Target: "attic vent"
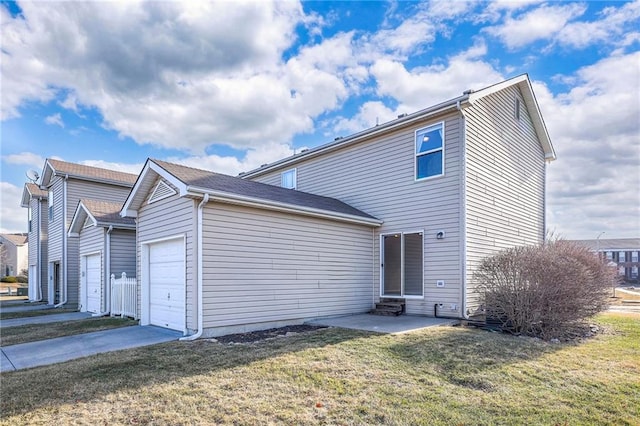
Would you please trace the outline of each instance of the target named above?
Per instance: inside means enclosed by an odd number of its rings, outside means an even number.
[[[176,191],[174,190],[167,184],[163,181],[160,181],[155,188],[149,199],[148,204],[161,200],[176,194]]]
[[[84,225],[83,223],[83,228],[87,228],[93,226],[93,222],[88,216],[85,220]]]

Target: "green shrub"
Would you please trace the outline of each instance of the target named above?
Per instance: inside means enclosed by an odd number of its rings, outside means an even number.
[[[536,247],[519,247],[506,250],[484,260],[474,277],[484,298],[487,320],[498,323],[501,329],[516,334],[522,334],[546,338],[562,337],[581,325],[590,317],[607,308],[612,283],[615,278],[615,270],[587,249],[579,245],[562,240],[555,240]]]
[[[18,281],[16,277],[14,276],[7,276],[0,278],[1,283],[2,282],[9,283],[17,283]]]

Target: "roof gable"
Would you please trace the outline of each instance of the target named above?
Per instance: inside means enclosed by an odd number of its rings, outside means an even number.
[[[128,216],[136,216],[138,210],[146,198],[158,176],[165,179],[175,187],[181,197],[186,196],[199,198],[208,193],[211,201],[215,201],[275,210],[285,211],[377,226],[381,221],[336,199],[241,179],[235,177],[157,160],[148,159],[136,184],[124,204],[121,214]]]
[[[15,234],[0,234],[4,239],[12,243],[13,245],[18,246],[24,246],[28,241],[28,234],[24,233],[19,233]]]
[[[119,216],[120,211],[122,207],[121,203],[108,202],[96,200],[82,199],[79,202],[70,225],[69,232],[69,236],[78,236],[88,220],[95,226],[107,228],[112,226],[117,229],[136,229],[135,220],[132,218]]]
[[[66,176],[77,179],[95,182],[106,183],[119,186],[132,187],[138,175],[89,166],[52,159],[47,159],[42,172],[41,187],[45,188],[50,185],[54,176]]]

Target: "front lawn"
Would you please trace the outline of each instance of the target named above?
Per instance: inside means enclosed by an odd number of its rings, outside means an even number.
[[[583,342],[557,344],[460,327],[438,327],[419,332],[395,336],[336,329],[321,329],[313,332],[247,344],[225,344],[207,341],[175,342],[138,349],[105,354],[56,365],[2,374],[1,424],[383,424],[431,425],[556,424],[601,424],[632,425],[640,422],[640,314],[608,314],[600,315],[597,320],[606,332]]]
[[[26,311],[6,312],[0,312],[0,320],[34,317],[45,315],[51,315],[65,313],[77,312],[77,309],[57,308],[53,308],[47,307],[42,309]]]
[[[131,319],[113,318],[91,318],[83,320],[67,321],[42,324],[35,324],[2,328],[0,338],[0,346],[6,346],[60,337],[92,332],[128,326],[137,325],[139,322]]]

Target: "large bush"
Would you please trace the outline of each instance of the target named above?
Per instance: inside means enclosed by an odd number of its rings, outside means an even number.
[[[0,278],[0,282],[9,283],[17,283],[18,281],[16,277],[14,276],[7,276]]]
[[[487,320],[497,323],[501,329],[513,333],[549,338],[561,337],[583,323],[590,317],[607,308],[608,300],[616,271],[587,249],[574,243],[562,240],[555,240],[536,247],[519,247],[506,250],[484,260],[475,276],[484,297]]]

